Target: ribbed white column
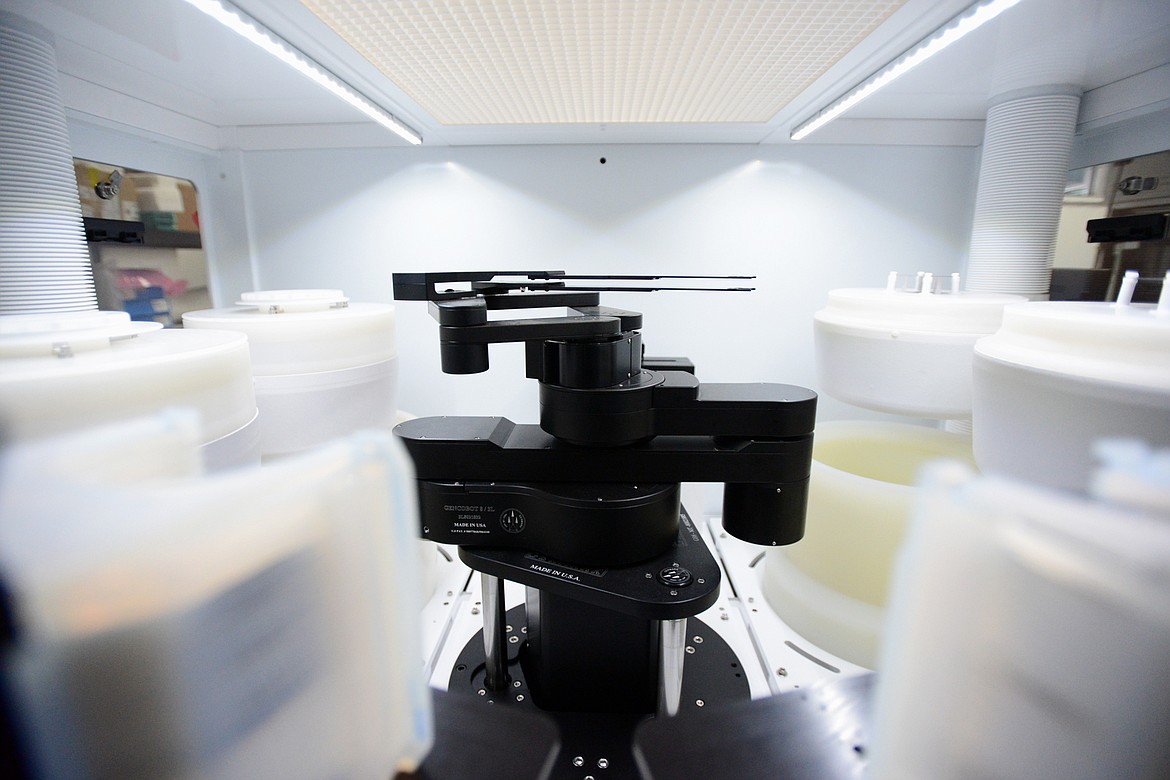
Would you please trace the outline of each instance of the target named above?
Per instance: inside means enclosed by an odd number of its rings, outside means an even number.
[[[0,11],[0,314],[44,313],[97,310],[97,301],[86,243],[67,127],[58,82],[54,48],[48,33],[20,18]]]
[[[1030,90],[1028,94],[1005,96],[994,102],[988,112],[966,277],[966,290],[1026,295],[1034,299],[1047,299],[1053,253],[1067,175],[1068,161],[1080,100],[1080,88],[1059,86]]]

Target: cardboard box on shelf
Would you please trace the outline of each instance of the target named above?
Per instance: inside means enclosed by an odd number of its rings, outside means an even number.
[[[177,184],[182,200],[182,210],[177,216],[177,229],[182,231],[197,232],[199,229],[197,195],[194,186],[188,182],[182,181]]]

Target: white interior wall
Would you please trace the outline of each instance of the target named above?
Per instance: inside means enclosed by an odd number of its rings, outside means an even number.
[[[643,337],[649,354],[689,356],[702,381],[768,381],[816,387],[811,323],[828,290],[842,286],[882,286],[889,270],[959,271],[965,258],[978,166],[978,149],[942,147],[778,147],[704,146],[566,146],[274,151],[242,153],[241,167],[256,280],[261,289],[341,287],[353,300],[391,302],[393,272],[496,269],[560,269],[571,273],[752,274],[757,292],[618,294],[603,295],[603,303],[646,313]],[[537,421],[536,383],[523,378],[523,349],[518,345],[492,346],[492,370],[477,376],[446,376],[439,369],[437,327],[422,303],[397,304],[401,408],[417,414],[504,415],[520,423]],[[823,398],[820,418],[873,416]]]

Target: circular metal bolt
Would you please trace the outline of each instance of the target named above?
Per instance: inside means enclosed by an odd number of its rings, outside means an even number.
[[[522,702],[525,700],[525,696],[522,694],[517,694],[515,698],[517,702]]]
[[[705,584],[705,579],[703,578],[698,578],[697,581],[698,584]]]
[[[676,596],[678,595],[678,591],[676,590],[672,590],[669,592],[671,596]]]
[[[509,638],[509,643],[515,644],[519,642],[519,637],[515,635],[511,635]]]
[[[486,690],[481,688],[477,691],[478,695],[483,696],[487,695],[486,694]]]
[[[692,640],[694,644],[699,644],[703,643],[703,638],[699,635],[695,635]]]
[[[701,699],[697,699],[695,703],[696,703],[696,706],[701,707],[705,706],[705,702]]]
[[[784,677],[788,675],[787,668],[781,667],[776,670],[776,674],[779,676]]]
[[[720,614],[720,619],[726,621],[730,620],[730,617],[728,613],[725,612]]]
[[[584,764],[584,757],[578,756],[573,758],[572,762],[575,767],[582,767]]]
[[[692,646],[688,645],[685,649],[686,654],[694,654],[696,649]]]
[[[645,578],[648,579],[652,579],[653,577],[653,575],[649,572],[645,574]]]
[[[480,614],[480,609],[477,607],[473,607],[471,611],[471,615],[476,615]]]
[[[505,631],[509,633],[511,633],[513,629],[514,628],[510,625],[506,625],[505,627]]]
[[[608,760],[605,758],[600,758],[597,762],[597,766],[602,769],[608,768],[609,764]]]
[[[522,685],[521,681],[517,680],[513,682],[513,686],[516,688],[520,688]]]

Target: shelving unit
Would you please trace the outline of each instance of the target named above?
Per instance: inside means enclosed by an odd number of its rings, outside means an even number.
[[[201,237],[199,232],[163,230],[150,227],[141,221],[117,220],[92,217],[83,217],[87,242],[110,242],[128,244],[140,244],[147,247],[197,249],[202,248]]]

